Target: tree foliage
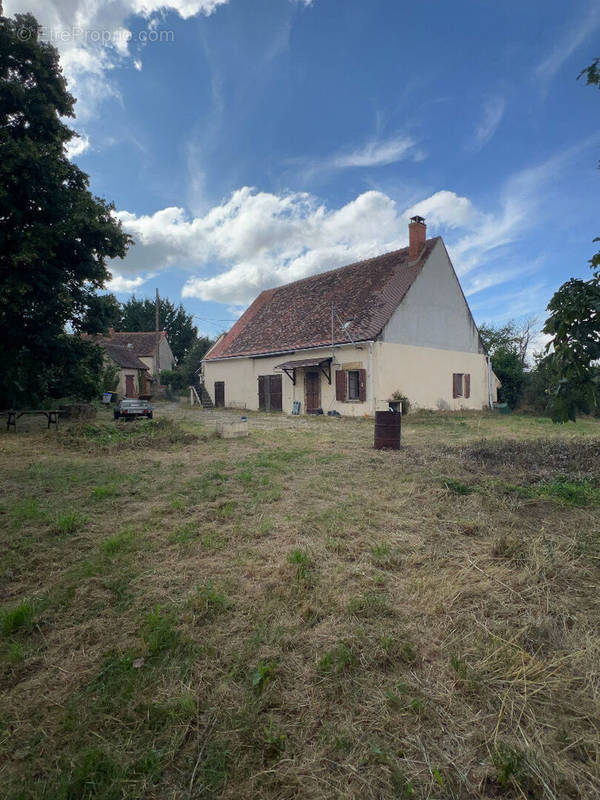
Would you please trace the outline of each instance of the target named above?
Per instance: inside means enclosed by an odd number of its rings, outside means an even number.
[[[187,351],[196,344],[198,331],[194,324],[192,315],[188,314],[182,304],[177,307],[170,300],[161,298],[159,304],[159,328],[166,331],[172,351],[178,364],[185,358]],[[122,306],[121,318],[112,326],[118,331],[150,331],[155,329],[155,300],[146,299],[138,299],[133,297]]]
[[[575,421],[577,410],[588,412],[599,407],[599,376],[597,362],[600,357],[600,281],[595,277],[587,281],[572,278],[560,287],[553,296],[548,306],[549,316],[543,330],[553,338],[546,349],[553,348],[553,366],[557,379],[552,387],[550,406],[553,419],[558,422]]]
[[[496,326],[488,324],[482,324],[479,329],[480,337],[491,360],[493,370],[501,382],[499,397],[512,408],[516,407],[521,399],[525,385],[526,377],[525,373],[527,352],[533,330],[534,320],[529,320],[520,325],[513,321],[508,322],[503,326]]]
[[[170,385],[174,390],[179,391],[184,390],[198,382],[198,372],[201,366],[202,359],[214,342],[207,337],[199,337],[186,354],[184,358],[175,370],[161,373],[161,383]]]
[[[552,298],[548,306],[550,314],[543,331],[553,337],[546,349],[552,361],[553,373],[555,377],[550,394],[550,407],[553,419],[557,422],[575,421],[577,412],[598,411],[600,404],[600,377],[598,363],[600,356],[600,251],[589,261],[594,274],[590,280],[571,279],[562,285]],[[586,76],[586,84],[600,86],[600,58],[596,58],[589,66],[582,70],[578,77]]]
[[[62,120],[73,115],[74,98],[68,93],[55,48],[38,40],[38,23],[32,15],[18,15],[13,19],[0,16],[0,328],[3,332],[3,357],[0,361],[0,406],[36,403],[47,397],[71,394],[82,396],[93,394],[92,384],[100,378],[101,356],[96,346],[82,340],[76,335],[85,330],[96,293],[110,276],[105,261],[124,256],[130,240],[113,216],[113,206],[90,193],[88,176],[67,159],[66,146],[75,134]]]

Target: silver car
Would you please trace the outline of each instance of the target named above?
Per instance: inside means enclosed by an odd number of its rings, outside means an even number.
[[[141,418],[152,419],[153,415],[153,410],[151,404],[146,400],[125,398],[118,403],[114,410],[114,416],[115,420],[121,419],[130,419]]]

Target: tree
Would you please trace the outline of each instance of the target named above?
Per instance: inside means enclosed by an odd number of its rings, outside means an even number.
[[[199,337],[186,354],[184,358],[177,368],[169,373],[165,372],[161,373],[161,382],[169,384],[176,390],[186,390],[189,386],[198,383],[198,377],[197,373],[201,366],[202,359],[206,353],[215,342],[207,337]]]
[[[558,422],[575,421],[578,410],[588,412],[592,410],[597,411],[600,404],[600,376],[597,362],[600,357],[600,251],[589,260],[594,276],[588,281],[572,278],[563,284],[553,296],[548,306],[550,314],[543,330],[553,337],[546,349],[552,359],[553,368],[556,378],[550,393],[550,405],[553,421]],[[579,73],[578,78],[586,75],[586,84],[600,86],[600,57]]]
[[[194,324],[192,315],[188,314],[182,304],[177,307],[167,299],[161,298],[159,304],[159,328],[167,332],[169,342],[177,363],[181,362],[189,349],[196,343],[198,331]],[[118,324],[114,325],[115,330],[126,331],[150,331],[155,329],[155,301],[148,299],[138,299],[133,297],[123,305],[121,318]]]
[[[121,305],[117,299],[113,294],[107,294],[105,295],[97,295],[92,298],[90,302],[83,321],[86,332],[91,333],[107,334],[111,327],[116,328],[121,322],[123,310]]]
[[[592,64],[582,70],[578,76],[578,79],[585,75],[586,77],[586,85],[596,85],[600,90],[600,58],[595,58]],[[592,269],[595,270],[594,275],[596,279],[600,280],[600,251],[590,259],[590,264]],[[596,242],[600,241],[600,237],[597,237],[592,241]]]
[[[110,276],[105,260],[124,256],[130,240],[113,216],[113,206],[90,193],[88,176],[68,160],[65,146],[76,135],[62,120],[73,115],[74,98],[68,93],[55,48],[38,40],[38,23],[32,15],[18,15],[13,19],[0,16],[0,328],[3,332],[3,357],[0,361],[0,406],[37,403],[46,397],[65,395],[67,389],[75,395],[90,396],[94,379],[100,379],[101,355],[96,345],[79,339],[97,292]]]
[[[600,404],[600,386],[597,362],[600,358],[600,281],[595,277],[587,281],[572,278],[560,287],[553,296],[548,306],[550,315],[545,324],[543,331],[553,337],[546,350],[553,349],[552,358],[556,379],[551,388],[550,408],[553,420],[557,422],[575,421],[577,411],[597,410]]]
[[[525,373],[527,353],[535,320],[526,320],[520,327],[513,320],[502,326],[497,326],[482,324],[479,329],[480,337],[491,360],[493,370],[501,382],[500,398],[512,408],[516,407],[522,396],[526,379]]]

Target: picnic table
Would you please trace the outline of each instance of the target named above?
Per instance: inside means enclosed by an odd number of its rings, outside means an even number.
[[[12,426],[16,432],[16,420],[25,415],[42,415],[47,417],[47,428],[49,429],[51,425],[54,425],[56,429],[58,428],[59,416],[62,412],[59,410],[49,410],[41,409],[39,410],[23,410],[19,411],[15,410],[9,410],[0,412],[0,415],[7,415],[6,429],[8,432]]]

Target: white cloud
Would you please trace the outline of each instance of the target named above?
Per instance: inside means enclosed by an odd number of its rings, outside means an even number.
[[[485,146],[495,133],[504,115],[506,104],[504,98],[498,96],[486,99],[482,105],[482,117],[476,126],[471,147],[475,150],[479,150]]]
[[[409,137],[398,137],[380,141],[374,140],[368,142],[364,146],[349,152],[341,152],[326,159],[326,163],[337,169],[361,167],[371,167],[388,165],[402,160],[414,154],[415,141]]]
[[[194,272],[184,286],[183,295],[235,305],[247,304],[263,289],[405,246],[407,242],[407,223],[410,216],[418,212],[427,217],[431,232],[454,232],[455,249],[461,252],[467,262],[467,271],[475,268],[479,258],[493,247],[490,231],[503,230],[508,241],[515,229],[503,222],[503,215],[486,215],[475,209],[469,199],[445,190],[437,192],[409,209],[399,210],[393,200],[382,192],[367,191],[339,208],[329,209],[308,193],[294,193],[280,196],[243,187],[203,216],[189,217],[181,207],[165,208],[151,215],[138,217],[130,212],[119,212],[124,227],[137,241],[120,270],[136,273],[143,269],[185,268]],[[200,272],[214,272],[215,265],[223,265],[216,274],[204,275]]]
[[[78,100],[76,110],[78,119],[89,119],[103,100],[118,95],[110,80],[110,71],[118,65],[130,62],[138,69],[139,59],[134,59],[130,51],[132,35],[126,23],[133,14],[146,18],[149,28],[156,28],[159,19],[169,12],[174,12],[184,19],[200,14],[210,15],[230,0],[114,0],[108,3],[95,0],[4,0],[4,11],[6,15],[29,12],[33,13],[42,28],[41,38],[57,46],[69,90]]]
[[[89,149],[90,144],[88,136],[84,133],[80,133],[67,144],[66,149],[68,157],[72,159],[82,154]]]
[[[412,206],[407,212],[408,217],[418,215],[425,217],[428,223],[434,227],[444,227],[453,228],[467,226],[475,214],[471,201],[465,197],[461,197],[450,191],[441,190]]]
[[[381,167],[405,160],[422,161],[426,155],[417,147],[417,143],[411,136],[398,135],[386,139],[373,138],[362,145],[355,148],[343,148],[323,157],[290,159],[288,163],[299,168],[299,172],[303,182],[309,182],[340,170],[348,169]]]
[[[142,61],[139,59],[134,59],[134,67],[137,71],[141,71],[142,69]]]
[[[127,278],[114,272],[113,271],[111,280],[106,285],[106,289],[109,291],[119,293],[129,293],[134,291],[148,281],[151,276],[144,277],[140,276],[133,278]]]
[[[535,67],[534,73],[537,78],[546,84],[554,77],[568,59],[585,40],[589,38],[600,25],[600,9],[596,1],[590,5],[587,13],[576,19],[573,25],[569,27],[553,48]]]

